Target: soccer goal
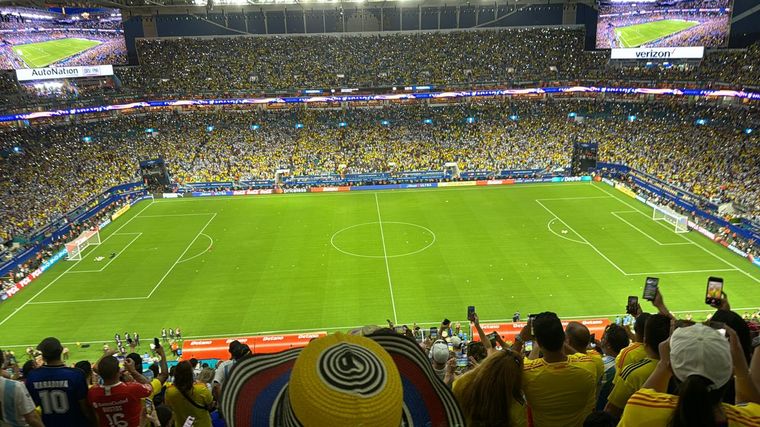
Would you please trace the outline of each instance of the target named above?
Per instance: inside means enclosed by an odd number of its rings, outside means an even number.
[[[654,206],[652,219],[656,221],[664,221],[673,225],[675,233],[684,233],[688,232],[688,217],[680,214],[668,208],[660,206]]]
[[[80,234],[80,236],[65,245],[66,250],[68,255],[66,260],[77,261],[82,259],[82,251],[92,245],[99,245],[101,242],[100,236],[98,230],[86,230]]]

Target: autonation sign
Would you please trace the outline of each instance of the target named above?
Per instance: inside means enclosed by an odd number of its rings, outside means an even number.
[[[612,49],[611,54],[611,59],[638,59],[642,60],[653,59],[657,60],[674,59],[699,59],[704,57],[704,47],[675,47],[673,48],[628,48]]]
[[[112,65],[98,65],[94,66],[70,67],[39,68],[25,69],[17,69],[16,71],[18,81],[26,81],[56,79],[79,78],[85,77],[108,76],[113,75],[113,69]]]

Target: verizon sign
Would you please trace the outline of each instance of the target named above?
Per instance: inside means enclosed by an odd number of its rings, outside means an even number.
[[[651,60],[684,59],[699,59],[704,57],[704,47],[675,47],[673,48],[620,48],[611,50],[611,59],[628,59]]]
[[[97,65],[95,66],[67,67],[41,68],[23,69],[17,69],[16,72],[18,81],[25,81],[74,78],[90,77],[105,76],[109,76],[113,75],[113,69],[112,65]]]

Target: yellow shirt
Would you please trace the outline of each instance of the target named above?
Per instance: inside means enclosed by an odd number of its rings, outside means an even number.
[[[510,403],[509,411],[510,413],[510,427],[523,427],[527,426],[527,421],[525,411],[525,407],[513,398]],[[459,395],[468,383],[470,383],[475,377],[471,371],[456,379],[452,385],[452,392],[459,400]]]
[[[565,362],[547,363],[543,359],[529,360],[525,359],[523,373],[523,389],[532,418],[534,427],[549,427],[562,426],[567,427],[582,426],[585,419],[593,410],[596,398],[597,368],[591,357],[581,354],[569,355]]]
[[[165,399],[167,405],[170,406],[174,413],[175,427],[182,427],[188,417],[191,416],[195,417],[194,427],[211,427],[211,419],[208,411],[197,407],[191,404],[174,385],[167,388]],[[210,406],[214,399],[206,386],[202,384],[194,384],[192,392],[187,395],[196,403],[201,406]]]
[[[608,398],[608,402],[620,409],[624,408],[628,400],[636,391],[640,389],[657,366],[657,360],[646,358],[628,365],[620,373],[620,380],[614,386]]]
[[[587,356],[591,357],[592,360],[596,369],[597,381],[597,385],[599,385],[601,381],[602,377],[604,373],[604,363],[601,355],[597,351],[593,350],[588,350],[586,354]]]
[[[622,373],[623,368],[632,363],[637,362],[647,357],[646,351],[643,343],[634,342],[619,352],[615,360],[615,366],[616,372],[612,383],[615,384],[619,381],[621,371]]]
[[[632,395],[627,404],[618,427],[659,427],[668,425],[678,402],[678,396],[660,393],[650,389],[641,389]],[[742,405],[731,405],[723,403],[722,406],[728,421],[728,427],[747,427],[760,425],[760,405],[753,403]]]

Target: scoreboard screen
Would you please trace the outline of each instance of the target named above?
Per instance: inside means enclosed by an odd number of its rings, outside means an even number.
[[[597,49],[615,48],[678,47],[699,46],[710,47],[722,47],[727,46],[730,27],[732,0],[602,0],[599,4],[599,12],[597,25],[596,44]]]

